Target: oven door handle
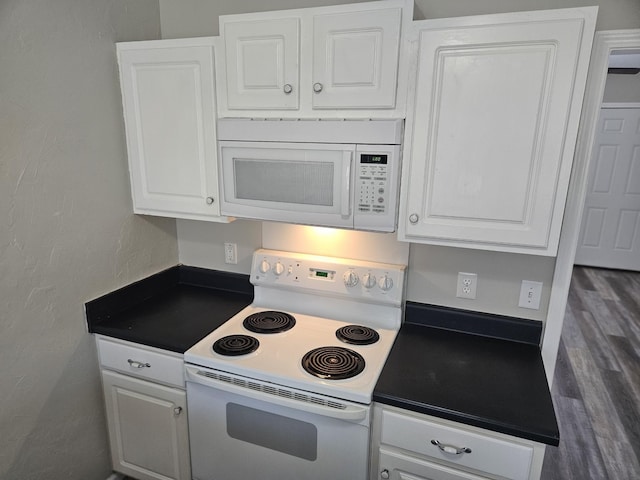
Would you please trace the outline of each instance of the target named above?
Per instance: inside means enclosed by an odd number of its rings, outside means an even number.
[[[366,419],[369,409],[366,405],[359,406],[337,399],[332,403],[343,406],[345,408],[338,408],[303,400],[295,399],[296,395],[283,396],[281,392],[299,393],[299,398],[308,397],[318,399],[322,397],[309,393],[295,391],[286,387],[278,387],[272,384],[265,384],[259,381],[247,380],[228,374],[219,374],[237,382],[231,383],[206,376],[207,371],[193,366],[185,365],[187,382],[191,382],[243,396],[270,403],[279,406],[283,406],[293,409],[327,417],[356,422]],[[264,386],[275,393],[268,393],[256,388],[260,386]],[[242,386],[245,382],[253,386]]]

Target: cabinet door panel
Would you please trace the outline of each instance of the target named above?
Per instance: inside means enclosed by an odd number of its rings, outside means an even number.
[[[271,109],[276,110],[297,109],[299,105],[299,19],[294,18],[228,22],[223,24],[226,59],[226,71],[227,105],[229,109]]]
[[[191,46],[187,47],[124,49],[119,47],[119,58],[134,207],[135,213],[166,214],[170,216],[183,214],[219,216],[218,202],[207,202],[208,197],[217,198],[217,186],[213,52],[212,46]]]
[[[114,470],[133,476],[141,480],[154,479],[190,479],[187,417],[186,416],[186,395],[184,391],[166,387],[108,371],[102,372],[113,465]]]
[[[398,453],[380,449],[380,462],[379,466],[378,479],[383,479],[382,472],[386,470],[389,474],[388,478],[391,480],[480,480],[488,478],[451,468],[439,464],[426,461],[418,458],[410,457]]]
[[[401,20],[401,8],[392,8],[365,12],[353,12],[338,14],[318,15],[314,17],[313,44],[313,85],[322,84],[322,89],[313,94],[313,108],[393,108],[395,104]]]
[[[419,27],[418,60],[415,89],[415,109],[411,128],[410,165],[406,170],[404,185],[407,195],[400,230],[407,240],[420,237],[493,249],[525,248],[534,253],[555,254],[567,190],[586,72],[586,61],[591,43],[593,24],[587,30],[585,17],[560,10],[557,15],[550,12],[499,15],[456,20],[421,22]]]

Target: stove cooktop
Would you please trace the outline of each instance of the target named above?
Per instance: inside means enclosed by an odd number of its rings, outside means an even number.
[[[352,327],[355,322],[346,322],[291,312],[285,312],[295,317],[296,325],[288,330],[277,333],[256,333],[245,328],[243,324],[245,318],[253,314],[271,310],[250,305],[233,317],[186,352],[184,356],[185,362],[303,390],[367,404],[371,403],[371,397],[375,384],[397,334],[397,330],[380,328],[374,329],[379,339],[374,343],[361,345],[346,343],[339,339],[337,333],[341,328]],[[306,371],[303,365],[303,359],[309,352],[322,347],[340,348],[354,352],[362,359],[362,367],[358,373],[349,378],[343,378],[339,375],[322,378]],[[221,339],[239,335],[253,337],[258,345],[256,349],[240,355],[227,355],[216,352],[213,346]],[[329,363],[335,360],[326,356],[319,361]]]
[[[401,307],[405,266],[267,250],[259,250],[254,253],[250,279],[254,286],[254,303],[237,314],[186,352],[184,358],[187,363],[310,392],[365,404],[369,404],[378,377],[395,339],[401,320]]]

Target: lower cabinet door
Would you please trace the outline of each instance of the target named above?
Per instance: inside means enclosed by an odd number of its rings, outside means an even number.
[[[480,476],[435,463],[389,451],[381,447],[379,458],[379,465],[377,477],[371,476],[379,480],[486,480],[487,477]]]
[[[190,466],[188,432],[186,405],[186,393],[181,390],[160,385],[109,371],[103,370],[102,374],[113,467],[115,471],[143,480],[161,479],[190,480]]]

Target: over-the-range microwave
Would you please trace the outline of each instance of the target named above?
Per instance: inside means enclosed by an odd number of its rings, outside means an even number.
[[[393,232],[396,227],[403,120],[270,120],[220,119],[218,125],[218,151],[220,166],[220,212],[226,216],[302,224],[387,232]]]

